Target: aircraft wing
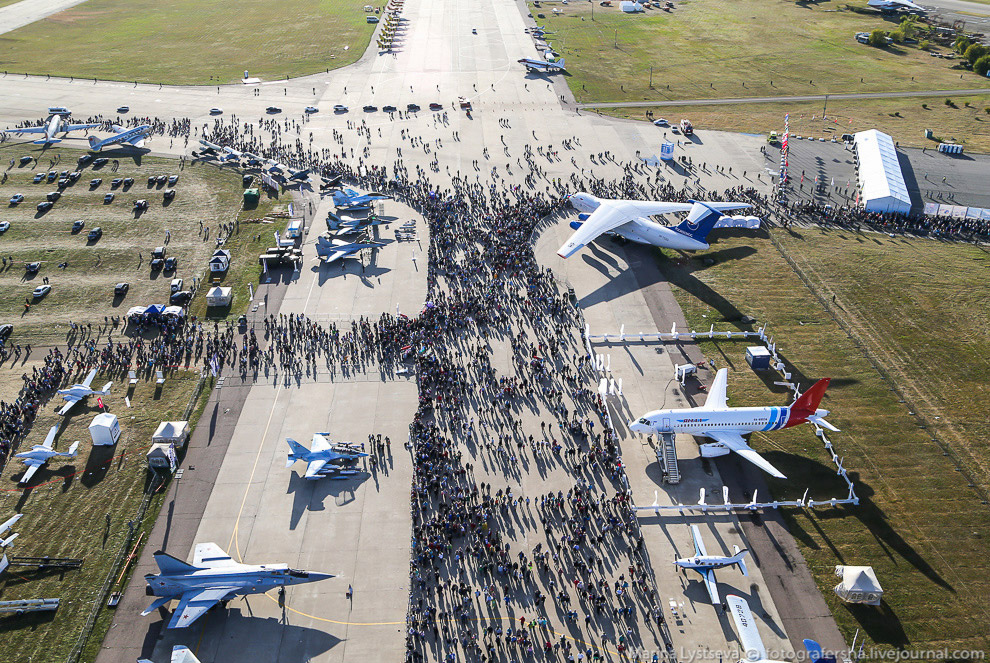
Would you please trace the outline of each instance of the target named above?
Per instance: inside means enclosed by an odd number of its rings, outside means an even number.
[[[28,483],[36,472],[45,462],[33,459],[24,461],[27,466],[22,476],[17,483],[24,484]]]
[[[22,518],[23,514],[17,514],[2,524],[0,524],[0,535],[2,535],[12,528],[20,518]]]
[[[186,647],[181,645],[176,645],[173,649],[171,655],[170,663],[200,663],[199,659]]]
[[[45,448],[52,449],[55,437],[59,429],[59,425],[55,424],[49,431],[45,439],[42,444]]]
[[[59,127],[59,132],[65,132],[85,129],[96,128],[102,125],[98,124],[64,124]]]
[[[768,473],[777,478],[787,478],[783,474],[767,461],[748,445],[742,436],[738,433],[726,431],[707,431],[705,435],[723,444],[730,449],[758,467]]]
[[[750,661],[757,661],[767,658],[767,653],[748,604],[743,598],[729,594],[726,598],[730,613],[737,630],[740,643],[745,652],[746,659]]]
[[[603,202],[571,236],[557,252],[561,257],[568,258],[597,237],[641,216],[650,216],[667,213],[689,211],[693,205],[686,203],[676,203],[649,201],[619,200],[608,200]]]
[[[728,368],[723,368],[718,371],[714,380],[708,390],[708,396],[705,403],[705,409],[712,410],[723,410],[727,409],[727,382]]]
[[[320,472],[326,464],[327,460],[315,460],[309,462],[307,468],[304,478],[309,479],[317,479],[321,477]]]
[[[82,384],[87,388],[91,387],[91,385],[97,373],[97,369],[92,369],[85,379]]]
[[[67,396],[68,401],[58,412],[59,415],[64,415],[81,399],[74,396]]]
[[[720,604],[720,600],[717,587],[714,571],[713,569],[706,569],[708,570],[699,571],[703,577],[708,592],[713,606],[716,606]]]
[[[20,134],[25,133],[45,133],[47,129],[47,126],[43,126],[39,127],[34,127],[20,128],[12,130],[13,131]]]
[[[184,628],[189,626],[231,592],[239,588],[231,586],[226,587],[215,587],[207,589],[189,591],[183,594],[170,622],[167,628]]]
[[[313,452],[330,449],[331,447],[325,436],[314,432],[310,451]]]
[[[195,546],[193,565],[197,567],[206,568],[216,568],[237,565],[228,554],[215,543],[200,543]]]
[[[126,141],[126,142],[135,147],[140,148],[144,147],[145,141],[145,137],[141,137],[139,138],[130,140]]]
[[[697,525],[691,525],[691,530],[695,548],[695,556],[707,556],[707,552],[705,547]]]

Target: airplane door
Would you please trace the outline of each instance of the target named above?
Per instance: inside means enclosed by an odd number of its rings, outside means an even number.
[[[672,431],[671,421],[669,417],[664,417],[662,421],[662,431]]]

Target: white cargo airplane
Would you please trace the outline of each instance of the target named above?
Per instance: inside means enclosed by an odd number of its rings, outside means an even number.
[[[686,569],[693,569],[701,574],[703,578],[713,605],[718,606],[720,602],[714,571],[727,566],[738,565],[743,575],[748,576],[744,558],[748,552],[746,549],[740,550],[737,546],[733,546],[733,556],[722,556],[708,555],[698,527],[697,525],[690,525],[695,549],[694,557],[676,559],[673,564]]]
[[[710,248],[705,239],[721,218],[723,211],[750,207],[744,203],[691,201],[687,203],[606,199],[602,199],[587,193],[578,193],[570,196],[569,200],[574,208],[589,215],[579,215],[585,220],[572,222],[570,226],[576,230],[558,252],[561,257],[568,258],[602,234],[610,233],[621,236],[631,241],[666,248],[695,251]],[[688,218],[678,225],[669,227],[650,220],[646,217],[675,212],[689,212]]]
[[[78,441],[72,443],[67,452],[58,452],[53,449],[54,439],[59,429],[59,425],[55,424],[50,430],[43,443],[32,446],[30,450],[15,454],[15,458],[21,459],[27,467],[19,481],[19,485],[27,484],[39,468],[47,463],[51,457],[63,457],[72,458],[76,457],[79,445]]]
[[[61,112],[51,112],[46,124],[42,126],[34,127],[13,129],[12,131],[18,134],[25,134],[29,133],[44,134],[44,138],[31,142],[38,145],[47,145],[61,142],[62,139],[56,137],[57,133],[62,133],[63,137],[67,132],[99,127],[101,124],[73,124],[65,123],[64,119],[69,114],[67,109],[59,109]]]
[[[171,655],[170,663],[200,663],[199,659],[185,646],[181,645],[174,645]],[[137,663],[153,663],[150,659],[138,659]]]
[[[711,438],[716,442],[700,445],[701,457],[716,457],[735,452],[773,477],[787,478],[746,443],[743,435],[754,432],[778,430],[809,422],[834,431],[839,430],[823,418],[829,415],[828,410],[817,409],[831,379],[821,379],[797,398],[792,405],[783,407],[727,407],[727,381],[728,369],[724,368],[719,370],[710,388],[705,404],[699,407],[651,411],[636,420],[627,422],[631,431],[646,434],[667,432],[684,433]]]
[[[0,525],[0,575],[9,567],[9,561],[7,558],[5,550],[13,545],[13,541],[18,537],[18,533],[11,534],[9,537],[3,539],[3,535],[13,527],[24,514],[17,514]]]
[[[111,128],[116,135],[110,137],[102,140],[94,136],[89,136],[88,141],[90,146],[90,150],[99,152],[105,147],[116,144],[126,143],[138,148],[144,147],[144,143],[152,128],[151,125],[144,124],[130,129],[126,129],[118,125],[113,125]]]
[[[58,394],[67,402],[58,412],[59,415],[65,415],[79,401],[91,395],[96,395],[109,396],[111,392],[112,382],[106,383],[101,390],[95,390],[90,387],[98,369],[92,369],[82,384],[75,384],[66,389],[58,390]]]

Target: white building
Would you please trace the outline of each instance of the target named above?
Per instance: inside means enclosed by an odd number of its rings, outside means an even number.
[[[860,193],[860,203],[868,212],[893,212],[907,215],[911,209],[911,201],[906,187],[893,140],[889,135],[875,130],[857,132],[854,136],[854,143],[858,159],[858,185]]]

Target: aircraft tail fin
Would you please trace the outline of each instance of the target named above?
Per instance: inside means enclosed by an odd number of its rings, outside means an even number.
[[[302,460],[310,452],[305,447],[296,441],[290,438],[285,438],[290,448],[286,463],[287,468],[292,466],[292,464],[298,460]]]
[[[111,381],[106,383],[100,391],[104,396],[111,396],[111,390],[113,382]]]
[[[172,574],[189,573],[198,569],[191,565],[160,550],[154,553],[155,560],[160,569],[163,574]]]
[[[100,151],[102,147],[100,139],[93,135],[88,136],[88,140],[91,150]]]
[[[836,659],[835,655],[826,656],[821,646],[817,641],[810,639],[804,639],[803,643],[808,653],[808,657],[811,663],[835,663]]]
[[[748,576],[748,571],[745,562],[745,557],[748,553],[748,549],[742,549],[736,553],[737,560],[736,562],[740,570],[744,576]]]
[[[67,452],[68,456],[72,457],[76,456],[78,448],[81,442],[78,441],[74,441],[70,446]]]
[[[722,216],[722,212],[702,202],[692,201],[693,205],[686,220],[673,228],[675,230],[697,241],[704,242]]]
[[[825,378],[819,380],[809,389],[804,392],[794,403],[791,407],[791,411],[797,414],[807,416],[813,415],[817,410],[820,403],[830,382],[830,378]]]

